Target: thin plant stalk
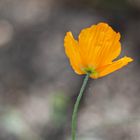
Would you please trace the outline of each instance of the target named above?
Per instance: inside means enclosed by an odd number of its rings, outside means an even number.
[[[77,121],[77,115],[80,102],[85,89],[88,81],[89,77],[90,74],[86,74],[86,76],[85,77],[81,88],[79,94],[75,103],[73,112],[72,117],[72,140],[76,140],[76,135]]]

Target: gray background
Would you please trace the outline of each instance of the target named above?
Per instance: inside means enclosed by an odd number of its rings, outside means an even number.
[[[81,103],[78,118],[78,140],[140,140],[140,81],[139,65],[140,57],[140,38],[140,0],[63,0],[0,0],[0,140],[70,140],[70,131],[72,109],[81,85],[83,77],[74,73],[64,52],[63,41],[66,32],[71,30],[76,38],[81,29],[102,21],[110,24],[114,29],[122,34],[121,43],[122,41],[122,52],[121,56],[125,55],[133,57],[135,61],[126,67],[107,76],[97,80],[91,79],[88,86]]]

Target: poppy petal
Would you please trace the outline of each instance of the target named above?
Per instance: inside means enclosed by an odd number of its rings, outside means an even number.
[[[87,63],[95,68],[99,67],[100,66],[105,65],[112,62],[120,53],[121,49],[121,46],[119,41],[120,39],[120,34],[115,32],[108,24],[104,23],[99,23],[99,24],[91,26],[90,28],[83,29],[80,34],[79,37],[79,43],[81,54],[82,60],[85,60],[86,62]]]
[[[97,70],[99,74],[99,77],[101,77],[109,74],[121,68],[126,65],[130,62],[134,60],[133,59],[129,57],[126,57],[126,56],[122,58],[117,61],[112,62],[112,64],[110,64],[105,67],[98,69]]]
[[[71,32],[67,32],[67,33],[64,39],[64,43],[66,55],[67,55],[70,61],[70,63],[72,67],[77,74],[83,74],[82,70],[81,69],[82,65],[80,55],[78,49],[78,42],[74,39],[72,34]]]

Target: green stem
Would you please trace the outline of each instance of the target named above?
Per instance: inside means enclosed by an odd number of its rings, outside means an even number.
[[[75,140],[76,136],[76,132],[77,120],[77,114],[79,106],[80,101],[86,86],[88,81],[89,77],[90,74],[87,74],[84,79],[82,86],[80,90],[80,92],[75,103],[73,112],[72,117],[72,140]]]

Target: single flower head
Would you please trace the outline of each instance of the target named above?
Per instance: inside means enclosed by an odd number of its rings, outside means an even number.
[[[120,33],[116,33],[108,24],[104,23],[100,23],[96,25],[92,25],[90,28],[83,29],[79,35],[78,40],[75,40],[71,32],[67,32],[67,33],[64,40],[65,51],[70,61],[70,63],[72,67],[77,74],[90,74],[90,77],[95,79],[104,76],[113,72],[121,68],[126,65],[134,59],[131,58],[126,56],[118,60],[113,61],[120,55],[121,49],[120,37]]]

